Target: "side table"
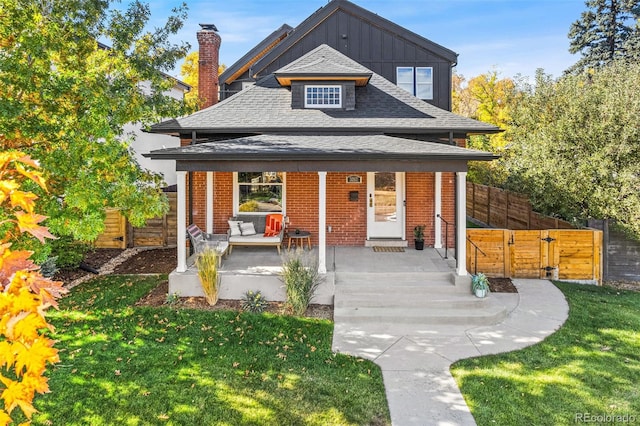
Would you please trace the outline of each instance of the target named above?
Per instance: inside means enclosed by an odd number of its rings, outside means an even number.
[[[293,232],[289,232],[287,236],[288,240],[287,250],[290,250],[291,246],[292,240],[295,240],[296,247],[301,246],[304,250],[304,244],[306,239],[309,250],[311,250],[311,233],[307,231],[300,231],[297,233]]]

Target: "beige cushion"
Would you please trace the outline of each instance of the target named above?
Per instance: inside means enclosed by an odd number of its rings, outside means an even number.
[[[230,236],[238,236],[242,235],[241,228],[240,230],[240,225],[244,223],[241,221],[236,221],[228,220],[228,222],[230,230]]]
[[[256,235],[256,231],[253,223],[251,222],[242,222],[244,223],[240,223],[240,229],[242,236],[245,236]]]
[[[258,234],[250,236],[238,236],[229,238],[229,243],[242,245],[243,243],[250,244],[276,244],[281,242],[280,236],[269,237],[265,237],[261,234]]]

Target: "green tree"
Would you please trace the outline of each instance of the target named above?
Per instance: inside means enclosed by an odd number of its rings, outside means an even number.
[[[462,115],[495,125],[501,128],[504,132],[491,135],[474,135],[468,138],[467,147],[493,152],[498,154],[502,153],[510,138],[512,110],[521,97],[518,86],[514,80],[509,78],[500,78],[495,70],[472,78],[466,84],[464,76],[454,75],[453,94],[453,111]],[[471,163],[469,173],[469,179],[475,182],[496,185],[501,184],[505,178],[499,162],[483,163]]]
[[[129,150],[134,135],[123,134],[123,124],[133,122],[144,126],[164,118],[186,113],[184,103],[165,94],[176,82],[162,73],[172,69],[178,60],[186,55],[188,44],[172,44],[170,37],[180,29],[186,16],[185,4],[175,9],[164,25],[149,31],[150,10],[148,5],[136,0],[125,6],[110,0],[58,0],[45,2],[36,0],[3,0],[0,6],[0,143],[3,148],[19,149],[38,159],[43,168],[50,192],[39,191],[40,203],[49,219],[47,224],[55,235],[69,235],[82,240],[93,240],[103,229],[104,207],[119,207],[135,226],[142,224],[146,218],[157,216],[166,210],[167,203],[160,189],[161,177],[139,167]]]
[[[536,209],[541,212],[560,216],[570,220],[581,221],[589,217],[614,219],[630,232],[640,235],[640,129],[637,123],[640,112],[640,63],[617,61],[599,69],[575,75],[567,75],[556,81],[539,69],[534,86],[529,87],[525,98],[514,112],[514,135],[505,159],[505,165],[509,174],[508,188],[529,194]]]
[[[567,72],[577,72],[591,68],[597,68],[607,64],[617,59],[637,59],[640,54],[637,49],[640,37],[637,24],[640,17],[640,2],[636,0],[587,0],[585,3],[589,10],[582,13],[580,18],[571,25],[569,33],[570,43],[569,51],[574,54],[581,53],[582,57]]]

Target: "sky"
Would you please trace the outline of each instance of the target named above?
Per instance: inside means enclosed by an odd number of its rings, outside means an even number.
[[[577,20],[586,8],[583,0],[351,0],[356,4],[459,54],[456,72],[469,78],[494,70],[502,77],[528,76],[532,81],[538,67],[557,78],[580,58],[568,52],[569,40],[567,36],[571,23]],[[175,39],[190,42],[192,51],[197,49],[196,33],[200,28],[199,23],[215,24],[221,37],[220,62],[229,66],[273,31],[285,23],[295,27],[319,8],[327,4],[326,0],[185,0],[189,8],[189,18]],[[150,1],[152,19],[165,20],[171,8],[177,5],[179,1]],[[173,74],[179,78],[179,66]]]

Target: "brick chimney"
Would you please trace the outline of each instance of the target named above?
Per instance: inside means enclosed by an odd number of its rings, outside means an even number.
[[[217,103],[219,99],[219,77],[218,73],[219,59],[219,50],[221,42],[221,38],[215,25],[211,24],[200,24],[202,29],[197,33],[197,38],[199,46],[199,71],[198,86],[199,96],[203,101],[203,109],[208,107]]]

